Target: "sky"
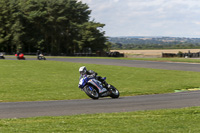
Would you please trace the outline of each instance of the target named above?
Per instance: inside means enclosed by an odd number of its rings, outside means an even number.
[[[91,20],[95,19],[95,22],[99,22],[105,24],[104,30],[106,36],[114,37],[121,36],[158,36],[179,37],[183,37],[200,38],[200,0],[78,0],[87,4],[92,12],[90,16]]]

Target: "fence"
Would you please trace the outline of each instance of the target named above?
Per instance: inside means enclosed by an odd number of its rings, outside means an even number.
[[[189,50],[188,53],[184,53],[180,52],[176,54],[172,53],[162,53],[162,57],[178,57],[191,58],[196,58],[200,57],[200,52],[195,53],[191,53]]]

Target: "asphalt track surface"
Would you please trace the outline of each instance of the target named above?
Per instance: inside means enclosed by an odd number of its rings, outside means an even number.
[[[128,60],[110,59],[97,59],[91,58],[93,59],[85,58],[56,58],[58,59],[52,58],[47,59],[49,60],[64,61],[71,62],[82,63],[95,64],[112,65],[119,66],[136,67],[148,68],[159,69],[174,70],[189,71],[193,71],[200,72],[200,64],[196,63],[181,63],[163,62],[148,61],[134,60]]]
[[[200,106],[200,91],[187,91],[189,92],[184,92],[165,94],[150,95],[146,95],[127,97],[121,97],[118,99],[104,98],[97,100],[88,99],[80,100],[74,100],[52,101],[47,101],[25,102],[6,102],[8,103],[0,102],[0,118],[23,118],[27,117],[48,116],[60,116],[67,115],[86,114],[101,113],[122,112],[126,112],[142,110],[169,109],[167,108],[179,108],[196,106]],[[119,66],[138,67],[158,69],[176,70],[187,71],[193,71],[200,72],[200,64],[176,63],[158,62],[146,61],[124,60],[102,59],[75,58],[47,58],[47,60],[63,61],[72,62],[94,64],[115,65]],[[27,58],[27,60],[35,60],[35,58]],[[11,60],[15,60],[15,58],[6,58]]]

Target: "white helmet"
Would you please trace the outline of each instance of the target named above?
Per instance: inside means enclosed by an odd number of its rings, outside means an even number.
[[[79,71],[81,75],[82,75],[86,74],[87,70],[85,66],[83,66],[79,68]]]

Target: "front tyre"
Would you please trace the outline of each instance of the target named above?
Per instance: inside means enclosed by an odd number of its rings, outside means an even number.
[[[38,60],[42,60],[42,57],[40,56],[39,55]]]
[[[114,98],[118,98],[120,94],[119,92],[114,86],[110,85],[110,89],[109,87],[111,93],[110,96],[110,97]]]
[[[86,94],[91,98],[94,99],[98,99],[99,98],[99,94],[97,90],[92,86],[85,86],[83,89]]]

